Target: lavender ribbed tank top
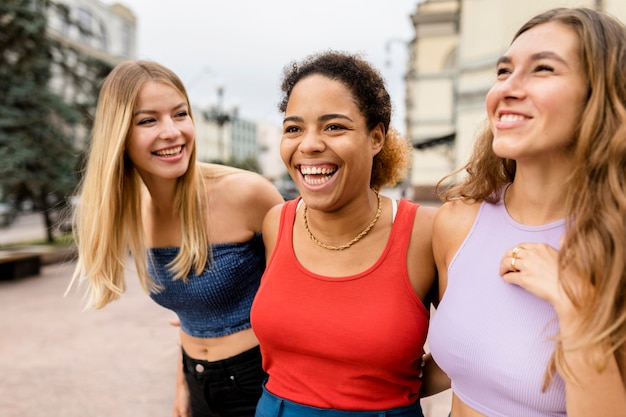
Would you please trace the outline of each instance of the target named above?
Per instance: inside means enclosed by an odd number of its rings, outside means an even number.
[[[503,202],[495,204],[483,202],[473,226],[449,267],[447,290],[430,322],[429,344],[434,360],[452,378],[452,390],[465,404],[489,417],[543,417],[566,416],[564,381],[558,375],[545,392],[541,391],[546,368],[555,344],[552,338],[559,330],[556,314],[551,305],[518,286],[504,282],[498,273],[499,263],[506,250],[524,242],[546,242],[557,249],[566,224],[563,220],[540,226],[526,226],[515,221],[507,212]]]

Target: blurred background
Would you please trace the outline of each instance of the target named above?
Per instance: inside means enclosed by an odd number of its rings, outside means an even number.
[[[72,194],[80,178],[84,152],[89,145],[90,128],[100,82],[113,66],[126,59],[151,59],[172,68],[183,79],[189,91],[197,125],[198,157],[201,161],[219,162],[258,171],[274,182],[287,199],[298,193],[285,171],[278,150],[281,134],[281,116],[278,112],[279,82],[285,65],[327,48],[359,53],[372,62],[386,79],[395,108],[392,124],[414,145],[413,164],[408,177],[392,192],[419,201],[434,201],[433,186],[440,178],[467,160],[476,130],[484,119],[484,97],[495,76],[495,62],[506,48],[515,30],[528,18],[542,10],[557,6],[583,6],[605,10],[622,19],[626,17],[626,3],[619,0],[528,0],[509,2],[502,0],[377,0],[365,3],[357,0],[318,0],[314,2],[296,2],[285,0],[247,0],[199,2],[192,0],[126,0],[113,3],[102,0],[4,0],[0,7],[0,182],[0,233],[23,213],[41,213],[50,243],[70,229],[63,212],[77,199]]]

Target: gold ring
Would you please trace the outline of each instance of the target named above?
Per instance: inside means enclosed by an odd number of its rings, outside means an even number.
[[[517,246],[513,249],[512,254],[512,256],[510,264],[511,268],[513,271],[514,272],[519,272],[519,269],[515,266],[517,258],[518,260],[518,255],[520,251],[522,248],[521,246]]]
[[[515,265],[516,261],[518,258],[514,256],[511,259],[510,265],[513,272],[519,272],[519,268],[518,270]]]

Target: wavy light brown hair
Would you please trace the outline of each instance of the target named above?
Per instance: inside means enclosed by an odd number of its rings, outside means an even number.
[[[385,140],[382,150],[374,157],[370,183],[371,188],[378,190],[384,186],[394,186],[407,175],[411,157],[411,146],[408,140],[395,129],[390,127],[392,108],[391,100],[386,88],[384,79],[379,72],[368,62],[360,56],[337,51],[329,51],[312,55],[299,62],[293,62],[285,67],[281,87],[283,96],[279,105],[279,110],[285,113],[292,90],[299,81],[311,75],[321,75],[340,82],[350,91],[359,109],[365,118],[367,126],[370,131],[382,123],[385,134]]]
[[[562,187],[571,190],[565,203],[569,219],[559,255],[559,261],[562,268],[568,265],[579,278],[587,280],[593,290],[584,294],[576,293],[564,282],[566,291],[580,312],[576,337],[578,347],[591,347],[594,353],[589,359],[599,370],[603,369],[609,357],[614,354],[622,371],[626,365],[626,28],[620,21],[605,13],[585,8],[556,8],[535,16],[520,28],[513,40],[535,26],[549,22],[558,22],[573,28],[580,40],[580,54],[589,86],[587,101],[574,138],[575,169]],[[439,194],[446,201],[457,199],[494,202],[500,199],[503,186],[514,179],[516,167],[515,161],[497,157],[492,150],[493,133],[486,125],[479,134],[470,162],[438,183]],[[555,371],[567,378],[574,378],[564,361],[561,343],[559,339],[547,372],[546,385],[552,379]],[[458,172],[465,172],[465,178],[461,183],[446,190],[439,186]]]
[[[88,306],[99,308],[120,297],[125,290],[125,267],[129,253],[134,259],[140,282],[145,291],[157,291],[158,287],[148,275],[141,209],[142,196],[147,192],[140,177],[125,151],[130,139],[132,119],[140,89],[149,81],[155,81],[172,87],[185,98],[192,119],[188,96],[182,81],[172,71],[157,63],[146,61],[129,61],[120,64],[106,77],[100,90],[85,173],[78,190],[81,199],[74,217],[74,233],[78,249],[78,262],[72,280],[87,280],[89,284]],[[203,214],[205,203],[203,199],[203,174],[196,164],[196,148],[194,143],[187,172],[178,179],[175,197],[175,209],[183,230],[180,251],[171,266],[177,278],[185,278],[192,268],[200,274],[210,257],[210,249]]]

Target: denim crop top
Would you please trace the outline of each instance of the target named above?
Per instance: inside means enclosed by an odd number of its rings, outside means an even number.
[[[174,280],[167,266],[175,257],[179,251],[179,247],[149,248],[148,271],[155,283],[162,288],[159,292],[151,293],[150,297],[161,306],[171,310],[177,314],[183,331],[193,337],[218,337],[228,335],[251,327],[250,322],[250,307],[258,289],[265,266],[265,255],[261,234],[257,233],[250,241],[241,243],[220,243],[211,245],[213,261],[199,276],[191,270],[186,283],[182,279]]]

